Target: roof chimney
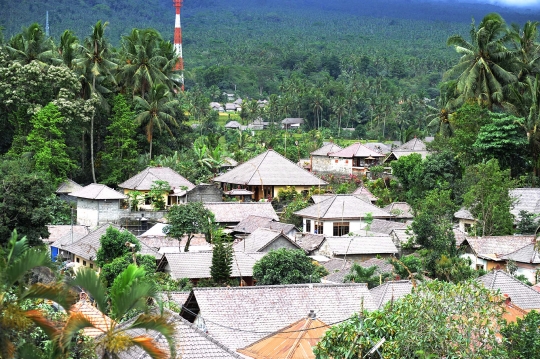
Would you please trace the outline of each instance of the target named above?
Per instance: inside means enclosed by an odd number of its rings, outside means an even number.
[[[308,313],[308,318],[313,319],[317,318],[316,317],[316,314],[314,310],[310,310],[309,315]]]

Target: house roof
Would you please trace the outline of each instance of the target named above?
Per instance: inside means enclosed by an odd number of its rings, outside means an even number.
[[[277,358],[304,359],[314,359],[313,347],[319,342],[329,328],[325,323],[316,318],[312,318],[310,313],[307,318],[301,319],[290,325],[267,336],[244,348],[236,350],[240,353],[250,357],[258,359]]]
[[[329,252],[330,252],[334,255],[365,255],[388,254],[396,254],[398,251],[390,236],[368,237],[346,236],[344,237],[328,237],[324,245],[327,246]]]
[[[383,307],[387,303],[392,300],[396,300],[411,293],[413,286],[410,280],[401,280],[399,281],[390,281],[385,283],[370,290],[372,296],[375,303],[379,309]]]
[[[382,209],[384,210],[391,214],[395,216],[395,218],[402,219],[410,219],[414,218],[412,209],[410,205],[408,203],[404,202],[393,202]]]
[[[112,189],[105,185],[92,183],[80,189],[70,193],[71,196],[81,198],[97,200],[113,200],[125,199],[129,198],[125,195]]]
[[[246,189],[232,189],[232,190],[224,192],[225,195],[236,196],[242,195],[245,196],[249,196],[253,195],[254,192]]]
[[[294,213],[299,216],[320,219],[358,219],[365,218],[369,212],[375,218],[393,218],[393,215],[376,206],[353,195],[334,195],[334,196]]]
[[[118,185],[121,188],[133,190],[142,190],[147,191],[151,189],[153,182],[159,180],[168,182],[172,189],[177,188],[185,187],[189,190],[195,187],[195,185],[173,170],[168,167],[147,167],[147,168],[124,182]]]
[[[273,218],[263,217],[254,215],[250,215],[244,219],[237,224],[233,229],[234,232],[246,233],[250,233],[254,232],[257,228],[266,228],[287,233],[296,228],[293,224],[284,223],[280,222],[275,222]]]
[[[322,234],[300,233],[295,236],[295,242],[302,248],[309,253],[318,249],[323,243],[326,237]]]
[[[540,264],[540,256],[539,252],[535,249],[536,243],[531,243],[513,252],[507,254],[502,257],[502,259],[511,260],[522,263]]]
[[[245,219],[251,215],[255,215],[270,218],[277,221],[279,218],[276,213],[270,202],[210,202],[204,203],[204,207],[211,211],[214,214],[216,222],[221,223],[238,223]]]
[[[270,229],[264,228],[259,228],[254,231],[248,236],[241,241],[234,245],[234,251],[253,252],[260,252],[264,251],[267,247],[277,240],[282,238],[291,243],[290,244],[298,249],[302,249],[298,244],[294,242],[287,236],[280,231],[275,231]]]
[[[304,123],[304,119],[302,118],[285,118],[281,123],[285,125],[290,124],[302,124]]]
[[[391,147],[383,143],[373,142],[369,142],[364,144],[364,146],[365,146],[372,150],[385,155],[389,154],[391,151]]]
[[[392,229],[391,234],[397,241],[400,245],[402,245],[409,242],[410,238],[415,236],[413,235],[415,234],[411,234],[412,230],[408,230],[407,228],[396,228]]]
[[[82,299],[70,307],[70,313],[81,313],[94,327],[83,328],[83,334],[90,337],[94,338],[100,335],[109,330],[113,323],[112,319],[110,318],[95,307],[86,299]]]
[[[235,121],[229,121],[225,126],[225,128],[231,128],[235,129],[236,128],[240,128],[242,126],[239,122]]]
[[[407,142],[398,147],[393,150],[393,152],[401,152],[399,151],[412,152],[424,151],[428,150],[424,142],[418,138],[415,137]]]
[[[366,284],[298,284],[296,285],[283,285],[240,287],[202,288],[194,288],[190,297],[204,321],[208,334],[231,349],[243,348],[248,343],[252,343],[304,317],[311,309],[316,313],[318,318],[329,325],[346,319],[363,309],[372,310],[376,309]],[[188,312],[184,310],[180,313],[184,316],[189,316]]]
[[[162,301],[169,301],[173,302],[180,307],[184,305],[188,298],[190,293],[190,291],[186,291],[182,292],[178,291],[167,291],[165,292],[161,292],[160,291],[159,296]]]
[[[169,224],[161,223],[156,223],[149,229],[145,232],[139,236],[139,238],[156,237],[166,237],[166,235],[163,231],[163,229]]]
[[[393,273],[394,269],[393,265],[386,260],[377,258],[372,258],[367,260],[360,263],[359,263],[362,267],[367,268],[369,268],[373,266],[377,267],[377,268],[374,273],[375,274]]]
[[[234,184],[256,186],[313,186],[326,185],[327,183],[294,163],[273,150],[269,150],[261,154],[238,166],[224,174],[214,178],[215,182],[229,183]]]
[[[467,237],[462,243],[462,245],[468,244],[477,256],[478,256],[493,260],[500,260],[502,256],[506,255],[524,247],[529,244],[534,242],[535,238],[534,236],[488,236],[484,237]]]
[[[376,201],[378,198],[372,194],[369,190],[362,185],[363,186],[358,187],[352,194],[354,195],[358,195],[366,197],[372,202]]]
[[[223,157],[223,162],[221,166],[222,167],[234,167],[238,165],[238,162],[235,160],[229,157],[225,157],[224,159]]]
[[[346,260],[339,258],[333,258],[328,261],[323,263],[322,264],[329,273],[329,274],[323,278],[326,282],[339,283],[344,283],[344,279],[346,275],[350,273],[350,270],[352,266],[353,261]]]
[[[343,148],[338,145],[334,143],[331,142],[324,145],[320,148],[310,153],[313,156],[328,156],[329,153],[335,152],[340,150]]]
[[[112,227],[120,230],[120,227],[114,224],[105,224],[85,236],[83,236],[77,241],[72,244],[69,244],[61,246],[61,249],[69,252],[82,258],[93,261],[96,257],[97,252],[101,245],[100,240],[101,238],[109,227]]]
[[[453,214],[456,219],[461,219],[474,220],[474,218],[470,211],[465,208],[462,208]]]
[[[509,191],[510,196],[516,200],[513,207],[510,211],[517,219],[519,216],[519,212],[522,210],[536,214],[540,213],[540,188],[516,188]]]
[[[540,309],[540,293],[520,281],[509,274],[501,270],[496,270],[476,279],[480,282],[487,288],[493,290],[499,290],[502,295],[506,294],[510,297],[512,302],[523,309]]]
[[[51,243],[51,245],[57,248],[62,244],[66,244],[71,243],[72,240],[74,241],[87,234],[88,234],[88,227],[81,225],[47,225],[49,233],[49,237],[46,239],[44,239],[44,242]],[[72,236],[71,237],[72,230],[74,235],[72,239]]]
[[[70,194],[70,193],[83,188],[83,186],[82,186],[70,179],[67,179],[67,180],[61,183],[57,189],[55,193],[60,194]]]
[[[212,264],[212,251],[205,251],[203,252],[166,253],[164,256],[171,269],[171,277],[175,279],[186,278],[195,279],[210,278],[210,268]],[[252,277],[253,273],[253,265],[267,253],[234,252],[234,256],[231,277]]]
[[[173,341],[176,350],[177,356],[183,359],[245,359],[244,357],[226,347],[201,330],[195,325],[169,310],[165,309],[164,314],[168,322],[173,324],[174,328]],[[168,352],[168,343],[164,336],[157,332],[143,329],[135,329],[127,331],[130,336],[140,336],[144,335],[152,338],[157,342],[158,346]],[[138,346],[133,346],[129,350],[118,353],[119,359],[148,359],[152,358]],[[123,323],[119,326],[120,329],[130,324],[134,320]]]
[[[407,227],[407,224],[405,223],[386,220],[380,219],[373,219],[373,220],[369,227],[369,230],[376,233],[382,233],[389,234],[395,229],[404,229],[404,231]]]
[[[385,155],[381,153],[375,151],[365,146],[359,142],[356,142],[336,152],[329,153],[328,155],[332,157],[349,158],[357,157],[366,158],[368,157],[379,158],[385,157]]]

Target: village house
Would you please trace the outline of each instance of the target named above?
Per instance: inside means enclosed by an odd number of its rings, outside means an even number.
[[[277,196],[280,190],[294,187],[297,192],[307,191],[313,187],[327,186],[327,183],[309,172],[304,170],[272,149],[267,151],[223,174],[214,178],[214,182],[220,183],[223,190],[228,191],[235,188],[247,189],[253,193],[252,200],[257,201],[264,199],[271,199]]]
[[[538,243],[530,243],[523,247],[513,252],[507,254],[501,257],[503,260],[510,261],[514,261],[517,267],[516,275],[523,275],[533,284],[538,282],[537,278],[539,273],[540,265],[540,255],[536,247]]]
[[[370,202],[375,205],[378,199],[377,197],[372,194],[369,190],[362,185],[359,187],[353,192],[351,194],[359,197],[367,199]]]
[[[300,126],[304,124],[304,119],[302,118],[285,118],[285,119],[281,121],[282,125],[282,128],[287,130],[289,129],[293,129],[300,128]]]
[[[169,253],[177,253],[182,252],[187,241],[187,235],[182,237],[180,240],[168,236],[162,231],[168,224],[160,223],[156,223],[156,224],[136,238],[143,244],[162,254]],[[204,234],[195,234],[190,242],[189,251],[193,252],[206,251],[211,251],[212,249],[211,245],[207,242]]]
[[[476,221],[468,209],[462,208],[460,210],[454,213],[454,217],[458,222],[458,226],[461,231],[466,233],[470,233],[471,232],[475,225]]]
[[[67,180],[61,183],[55,192],[58,198],[63,200],[67,202],[76,202],[77,200],[76,198],[71,195],[71,193],[79,190],[83,188],[84,187],[80,185],[70,179],[67,179]]]
[[[318,254],[321,254],[331,258],[338,258],[347,259],[356,262],[362,262],[376,257],[379,258],[388,258],[396,255],[398,251],[390,236],[380,235],[382,236],[371,236],[363,237],[355,236],[333,237],[327,237],[325,241],[318,250]]]
[[[215,184],[210,184],[200,183],[193,188],[187,191],[185,195],[185,202],[200,202],[204,203],[211,202],[221,202],[223,199],[223,191]]]
[[[260,228],[265,228],[281,232],[290,238],[294,238],[294,237],[298,230],[293,224],[284,223],[276,221],[272,218],[264,217],[253,215],[249,215],[248,217],[241,221],[235,226],[232,229],[233,234],[240,236],[244,236],[252,233],[256,230]]]
[[[407,156],[414,153],[420,154],[423,159],[430,154],[426,147],[425,143],[421,140],[415,137],[415,138],[392,150],[392,151],[384,160],[384,165],[389,165],[391,161],[397,160],[402,157]]]
[[[510,212],[514,215],[515,219],[519,221],[519,213],[523,211],[539,215],[540,213],[540,188],[516,188],[510,190],[509,193],[510,197],[514,199],[513,207],[511,208]]]
[[[351,269],[354,262],[348,259],[337,258],[333,258],[328,261],[321,264],[330,272],[326,277],[323,278],[322,282],[327,283],[345,283],[345,277],[351,273]],[[394,267],[389,263],[387,259],[372,258],[365,261],[355,264],[357,264],[364,268],[376,267],[374,274],[376,276],[382,275],[387,273],[391,273],[394,271]]]
[[[302,248],[281,231],[277,231],[266,228],[258,228],[245,238],[234,245],[233,247],[235,251],[250,252],[262,252],[266,253],[272,250],[283,248],[290,249],[298,249],[302,250]]]
[[[69,194],[73,197],[77,199],[77,216],[76,223],[87,227],[94,228],[105,223],[117,223],[124,212],[121,205],[122,201],[124,201],[129,197],[102,184],[91,184]]]
[[[500,291],[501,295],[506,295],[511,298],[512,303],[525,310],[540,310],[540,293],[530,287],[502,270],[494,270],[487,274],[476,279],[487,288],[494,291]]]
[[[280,220],[270,202],[220,202],[218,203],[204,203],[204,207],[213,213],[215,218],[215,222],[223,226],[235,226],[242,221],[252,215],[269,218],[275,221]]]
[[[236,130],[241,129],[243,127],[239,122],[232,120],[234,121],[229,121],[224,127],[227,129],[231,129]]]
[[[64,244],[65,245],[73,242],[88,234],[89,232],[88,227],[80,225],[48,225],[47,227],[50,234],[47,239],[42,239],[44,243],[49,245],[50,250],[51,254],[51,260],[56,261],[57,255],[58,257],[60,244]]]
[[[330,142],[325,144],[320,148],[310,153],[310,167],[311,171],[319,173],[328,173],[332,172],[333,165],[332,160],[329,156],[329,153],[337,152],[343,148],[332,142]]]
[[[392,220],[394,216],[380,208],[354,195],[334,195],[299,211],[294,213],[303,218],[303,230],[308,233],[323,234],[327,236],[340,236],[359,231],[364,228],[366,216],[370,216],[377,219],[383,219]]]
[[[135,191],[139,192],[144,196],[152,189],[152,185],[157,181],[164,181],[168,183],[171,189],[171,192],[163,194],[165,203],[169,206],[176,204],[186,202],[186,191],[193,189],[195,185],[173,170],[168,167],[147,167],[147,168],[124,182],[118,185],[118,187],[122,188],[125,195]],[[139,208],[145,210],[151,210],[152,208],[151,199],[147,197],[141,201]]]
[[[336,173],[342,173],[350,175],[354,174],[355,175],[364,176],[369,174],[369,168],[373,166],[380,165],[385,156],[384,154],[372,150],[365,146],[359,142],[358,142],[335,152],[328,153],[328,157],[330,158],[331,167],[326,171]],[[313,167],[313,171],[317,172],[320,170]]]
[[[325,235],[320,234],[304,233],[296,233],[294,237],[295,243],[301,247],[307,254],[311,256],[315,255],[322,245],[326,239]]]
[[[382,209],[394,216],[394,220],[402,222],[406,222],[414,218],[413,211],[411,207],[408,203],[404,202],[393,202]]]

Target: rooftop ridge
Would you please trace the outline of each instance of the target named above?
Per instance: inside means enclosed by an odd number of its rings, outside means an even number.
[[[277,288],[275,289],[283,288],[287,288],[320,287],[324,288],[337,287],[364,287],[367,289],[367,283],[304,283],[302,284],[271,285],[252,286],[236,287],[197,287],[192,289],[193,292],[198,291],[205,291],[216,290],[221,291],[244,290],[258,290],[272,288]]]

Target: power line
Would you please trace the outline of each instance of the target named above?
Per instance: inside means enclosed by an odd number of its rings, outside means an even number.
[[[207,319],[201,316],[198,316],[203,319],[203,321],[211,323],[220,327],[228,329],[233,331],[250,333],[259,334],[271,334],[277,331],[255,331],[231,327],[221,324],[215,322]],[[346,319],[323,325],[306,329],[299,330],[285,331],[279,331],[280,334],[292,333],[303,332],[323,328],[329,327],[344,322],[352,318],[346,318]],[[183,305],[182,304],[182,309],[195,316],[199,315],[190,310]]]

